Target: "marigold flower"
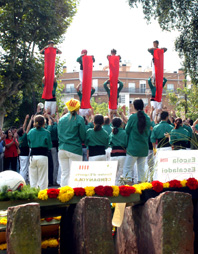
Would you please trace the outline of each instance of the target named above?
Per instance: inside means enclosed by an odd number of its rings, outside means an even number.
[[[95,195],[95,190],[94,192],[95,187],[88,186],[84,188],[86,189],[85,190],[86,196],[91,196]]]
[[[65,187],[61,187],[60,190],[58,197],[59,200],[64,203],[67,202],[72,199],[74,195],[74,191],[73,188],[72,188],[68,186],[63,186]]]
[[[117,186],[112,186],[113,190],[113,196],[115,197],[119,196],[119,187]]]
[[[47,200],[48,199],[47,190],[46,188],[45,190],[43,190],[39,191],[38,196],[39,199],[43,200]]]

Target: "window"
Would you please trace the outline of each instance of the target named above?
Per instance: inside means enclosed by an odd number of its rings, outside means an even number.
[[[92,81],[92,85],[95,89],[95,92],[98,92],[98,79],[93,79]]]
[[[129,93],[135,93],[135,89],[136,87],[135,83],[128,83]]]
[[[125,104],[126,100],[125,99],[125,94],[120,94],[119,99],[119,104]]]
[[[146,89],[146,80],[141,80],[140,83],[139,88],[140,86],[140,93],[145,93]]]
[[[174,84],[167,84],[167,90],[169,91],[173,91],[174,89]]]
[[[75,84],[66,84],[66,92],[69,93],[74,93],[75,92],[74,85]]]

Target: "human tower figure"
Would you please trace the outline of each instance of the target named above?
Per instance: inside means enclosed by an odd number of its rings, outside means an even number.
[[[54,43],[51,39],[49,42],[48,40],[48,45],[41,50],[40,52],[42,55],[43,53],[45,57],[44,64],[44,76],[42,80],[43,85],[44,89],[43,90],[42,99],[45,99],[45,110],[48,110],[49,114],[53,115],[56,111],[56,92],[57,84],[55,74],[55,64],[56,54],[60,54],[62,53],[58,48],[54,47]]]
[[[148,51],[153,55],[152,64],[152,77],[148,79],[149,86],[151,90],[152,95],[151,102],[151,106],[155,108],[154,112],[153,113],[153,120],[154,120],[156,112],[156,110],[158,110],[162,109],[162,98],[163,88],[165,85],[167,81],[163,76],[164,74],[164,54],[167,50],[167,48],[159,48],[159,40],[158,42],[157,40],[153,42],[153,48],[149,48]]]

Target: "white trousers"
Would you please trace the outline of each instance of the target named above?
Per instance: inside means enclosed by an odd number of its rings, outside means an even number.
[[[82,84],[83,76],[83,70],[80,70],[79,73],[79,79],[81,84]]]
[[[150,101],[151,108],[152,107],[156,108],[155,109],[153,112],[152,118],[154,122],[155,119],[156,113],[157,110],[161,110],[162,108],[162,102],[152,101]]]
[[[48,186],[48,157],[39,155],[40,156],[31,156],[30,159],[29,175],[30,179],[30,186],[33,187],[40,187],[41,190],[43,190],[47,188]]]
[[[121,185],[119,181],[121,176],[122,176],[123,172],[123,169],[126,156],[119,156],[115,157],[110,157],[110,161],[118,161],[118,166],[116,176],[115,185],[119,186],[120,185]]]
[[[112,149],[110,146],[109,148],[108,148],[104,151],[106,151],[106,160],[109,161],[110,161],[110,157]]]
[[[89,157],[89,161],[106,161],[106,155],[96,155],[98,156],[93,156]]]
[[[83,117],[84,116],[85,116],[89,115],[90,109],[79,109],[79,115]]]
[[[51,153],[53,162],[53,184],[56,185],[57,183],[57,178],[59,165],[58,156],[58,152],[56,147],[52,147],[51,149]]]
[[[27,184],[29,180],[28,174],[29,166],[29,156],[19,156],[20,166],[20,174],[24,179],[26,183]]]
[[[59,163],[57,178],[56,183],[59,185],[61,185],[61,168]]]
[[[53,115],[56,113],[56,101],[45,101],[45,103],[44,107],[46,111],[48,109],[50,114]]]
[[[66,186],[68,185],[70,172],[71,162],[74,161],[82,161],[82,156],[77,154],[72,153],[65,150],[59,150],[58,154],[60,166],[61,166],[61,187]]]

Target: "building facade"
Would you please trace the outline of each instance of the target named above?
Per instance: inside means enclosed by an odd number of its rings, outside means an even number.
[[[124,86],[120,94],[119,103],[120,106],[126,105],[130,109],[130,113],[133,109],[132,108],[133,100],[136,98],[141,98],[144,102],[146,106],[150,106],[150,102],[151,92],[148,83],[148,78],[152,75],[151,71],[144,72],[140,70],[136,72],[130,71],[130,67],[126,66],[121,66],[119,74],[119,80],[123,82]],[[93,79],[92,85],[95,89],[95,93],[93,96],[97,103],[108,102],[108,97],[106,92],[103,86],[104,82],[109,79],[108,75],[108,71],[100,70],[93,70],[92,81]],[[164,77],[168,80],[167,81],[166,85],[163,91],[162,102],[163,100],[163,106],[165,106],[169,109],[172,109],[167,100],[167,93],[171,91],[175,91],[179,88],[182,88],[184,85],[184,81],[185,77],[183,71],[179,71],[176,73],[164,73]],[[64,84],[64,88],[63,93],[64,93],[63,100],[65,102],[72,98],[78,99],[78,96],[76,92],[76,88],[79,83],[79,72],[73,72],[69,73],[62,71],[66,73],[63,73],[60,78],[62,84]]]

